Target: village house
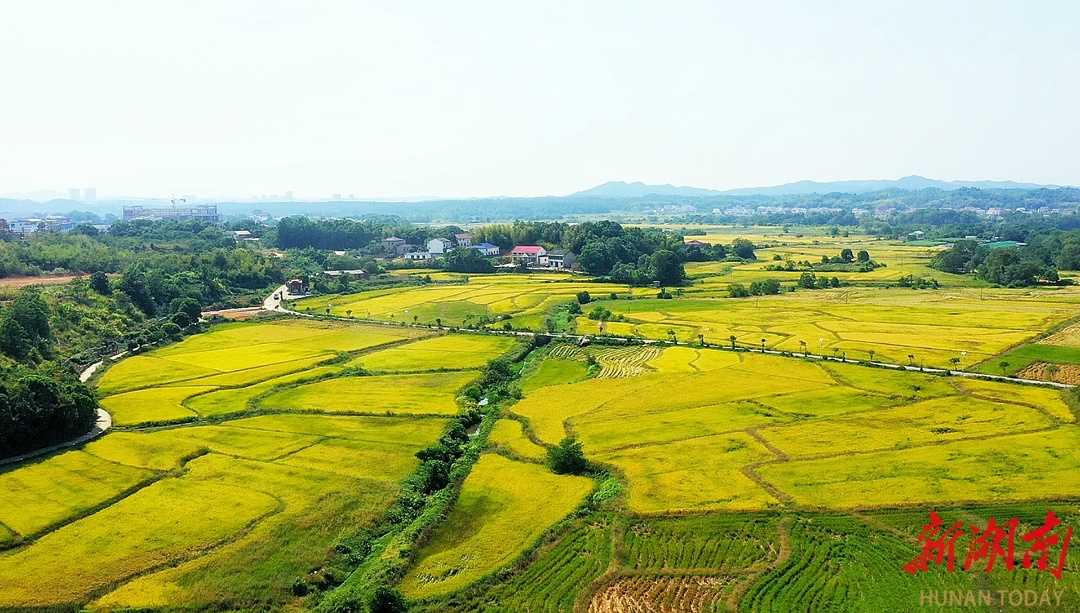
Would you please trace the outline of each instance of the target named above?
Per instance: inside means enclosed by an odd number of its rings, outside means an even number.
[[[386,253],[394,255],[400,255],[405,253],[408,247],[405,239],[394,236],[392,236],[383,240],[382,243],[383,248]]]
[[[516,246],[510,253],[513,263],[518,265],[523,264],[527,266],[547,266],[547,251],[541,246]]]
[[[700,248],[711,247],[710,243],[700,241],[695,239],[696,240],[685,241],[684,245],[688,247],[696,247]]]
[[[428,260],[432,259],[432,253],[427,251],[412,251],[404,254],[405,259],[410,260],[419,261]]]
[[[298,278],[295,278],[288,281],[286,285],[289,294],[294,295],[302,295],[306,294],[304,281]]]
[[[434,238],[427,242],[428,250],[434,258],[446,254],[452,247],[452,242],[444,238]]]
[[[500,252],[499,246],[485,242],[484,242],[477,245],[471,245],[471,247],[480,251],[483,256],[498,256]]]
[[[368,278],[369,276],[363,269],[353,269],[351,270],[326,270],[323,274],[331,278],[344,278],[350,280],[359,280]]]
[[[472,246],[470,234],[466,233],[458,233],[454,235],[454,237],[458,246],[463,247],[468,247]]]
[[[568,249],[558,249],[549,253],[547,259],[547,264],[550,268],[557,269],[569,269],[574,268],[577,261],[577,255]]]

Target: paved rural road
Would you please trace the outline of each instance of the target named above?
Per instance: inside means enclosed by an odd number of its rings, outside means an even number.
[[[282,297],[289,295],[287,285],[282,285],[272,292],[263,302],[263,309],[270,311],[286,311],[282,306],[281,308]]]
[[[304,298],[304,295],[293,295],[289,293],[287,285],[282,285],[273,291],[263,302],[263,310],[288,313],[300,316],[313,317],[313,315],[290,310],[282,306],[282,301]]]
[[[94,427],[87,433],[74,439],[45,448],[33,451],[22,455],[0,460],[0,465],[17,463],[35,457],[48,454],[55,451],[80,445],[100,436],[112,426],[112,417],[105,409],[98,408]],[[104,363],[100,361],[85,369],[80,376],[80,381],[86,382],[100,366]]]
[[[758,352],[785,357],[799,357],[861,365],[869,365],[899,370],[958,376],[1061,388],[1074,388],[1076,385],[1054,382],[1023,379],[1015,377],[933,368],[920,367],[874,361],[870,362],[832,357],[807,353],[802,355],[792,352],[783,352],[775,350],[758,350],[740,347],[739,351]],[[303,316],[313,315],[290,310],[280,306],[281,300],[273,301],[273,307],[269,306],[274,298],[272,293],[264,302],[266,309]],[[486,329],[483,333],[511,336],[536,336],[535,332],[521,331],[509,331]],[[590,337],[587,335],[578,335],[562,333],[553,333],[546,336],[580,341]],[[413,326],[440,330],[479,333],[482,331],[447,327],[417,325]],[[677,345],[680,343],[655,339],[640,339],[643,344]],[[348,319],[350,320],[398,327],[401,323],[385,321]],[[287,287],[283,286],[274,292],[290,299],[303,297],[286,295]],[[731,351],[725,345],[709,345],[710,348]]]

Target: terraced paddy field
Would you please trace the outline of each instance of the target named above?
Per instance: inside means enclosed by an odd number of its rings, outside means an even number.
[[[503,570],[447,595],[429,594],[420,603],[425,611],[903,611],[919,609],[921,594],[934,592],[946,603],[949,593],[1026,590],[1051,598],[1032,610],[1072,610],[1080,605],[1080,565],[1067,555],[1061,580],[1031,568],[985,570],[985,558],[967,571],[959,570],[971,539],[959,536],[955,573],[935,564],[914,576],[902,568],[922,551],[917,539],[935,509],[949,526],[960,520],[968,532],[1018,517],[1017,538],[1042,526],[1049,508],[1063,521],[1059,536],[1080,518],[1080,482],[1075,477],[1078,431],[1072,390],[889,370],[835,362],[675,346],[644,362],[643,372],[615,379],[594,379],[540,387],[510,409],[542,443],[552,445],[571,433],[583,442],[587,458],[611,468],[626,488],[613,505],[587,506]],[[503,420],[490,439],[499,451],[530,444],[515,423]],[[571,359],[581,348],[550,348],[551,359]],[[975,606],[975,610],[1011,610],[1006,606]],[[1054,593],[1062,594],[1062,607],[1056,607]]]
[[[1020,296],[1013,290],[956,289],[933,292],[901,289],[842,288],[829,290],[802,291],[757,299],[695,298],[604,301],[604,307],[628,321],[606,323],[605,330],[610,333],[666,340],[673,334],[681,342],[696,342],[702,337],[711,344],[729,344],[732,335],[739,346],[769,349],[868,360],[872,350],[876,361],[952,369],[951,358],[963,359],[963,368],[982,362],[996,366],[996,355],[1038,336],[1045,330],[1079,315],[1078,302],[1062,301],[1068,294],[1036,293]],[[581,317],[577,321],[578,332],[599,333],[598,322]]]
[[[349,365],[352,360],[426,341],[433,333],[380,326],[287,319],[254,323],[225,324],[171,346],[118,362],[102,376],[103,406],[114,413],[114,429],[83,447],[0,469],[0,611],[38,608],[107,610],[180,606],[196,610],[304,608],[303,594],[338,583],[353,569],[334,547],[382,518],[401,493],[403,481],[421,465],[415,453],[437,441],[462,408],[455,400],[479,372],[461,368],[463,358],[476,367],[512,346],[510,338],[469,337],[460,353],[424,350],[416,374],[369,376]]]
[[[1049,480],[1057,482],[1056,493],[1080,496],[1080,486],[1054,472],[1071,470],[1071,445],[1078,437],[1070,392],[1004,383],[951,378],[816,360],[679,347],[647,363],[653,371],[622,379],[596,379],[544,388],[512,407],[542,442],[553,445],[566,435],[575,435],[595,460],[613,465],[627,476],[630,508],[641,513],[757,508],[792,500],[808,506],[854,506],[901,504],[911,500],[916,489],[873,485],[886,474],[921,475],[919,501],[934,502],[964,493],[960,500],[978,499],[969,493],[988,488],[998,498],[1021,498],[1037,495]],[[975,466],[989,467],[988,458],[997,454],[995,464],[1033,467],[1004,481],[988,470],[981,481]],[[852,492],[847,505],[832,496],[817,498],[807,493],[826,494],[825,481]],[[928,473],[926,457],[946,459],[957,471]],[[1022,442],[1038,438],[1050,441],[1046,450]],[[964,481],[965,487],[951,487],[950,480]]]
[[[591,283],[587,277],[565,274],[540,274],[530,275],[508,274],[458,276],[466,283],[442,284],[373,291],[347,295],[330,295],[296,301],[288,307],[301,312],[324,313],[329,309],[330,315],[435,325],[437,318],[445,325],[465,325],[483,316],[492,317],[511,313],[514,317],[542,314],[551,307],[568,301],[581,291],[596,293],[624,292],[627,288],[621,285]]]
[[[105,405],[117,415],[117,428],[90,444],[0,472],[0,607],[0,611],[46,606],[69,610],[352,610],[334,608],[369,568],[385,563],[396,571],[381,576],[409,598],[414,611],[560,612],[687,611],[904,611],[918,609],[922,592],[1061,591],[1062,602],[1023,610],[1080,610],[1080,566],[1067,555],[1061,578],[1021,565],[1026,535],[1041,526],[1051,508],[1066,528],[1080,521],[1079,434],[1074,390],[889,369],[796,355],[810,329],[780,302],[831,296],[830,291],[796,293],[755,302],[698,297],[669,300],[604,300],[611,310],[642,307],[660,336],[664,314],[710,328],[715,317],[753,317],[787,356],[745,350],[758,330],[736,338],[744,350],[691,346],[549,343],[513,367],[521,376],[494,393],[482,426],[468,432],[476,463],[462,466],[460,490],[438,493],[448,504],[424,529],[402,529],[413,541],[346,541],[418,500],[400,494],[419,477],[417,452],[450,435],[453,417],[476,404],[461,392],[479,378],[486,361],[517,348],[520,338],[376,325],[295,320],[232,324],[115,365],[101,378]],[[817,314],[813,330],[837,326],[836,334],[892,334],[905,347],[967,341],[990,356],[1013,330],[1021,348],[1072,313],[1067,294],[1033,294],[1025,299],[1001,290],[954,289],[953,303],[928,292],[899,293],[901,308],[884,305],[891,289],[861,288]],[[974,529],[1016,518],[1016,569],[984,571],[985,557],[967,571],[935,565],[914,575],[902,568],[921,552],[919,536],[933,511],[966,527],[956,546],[961,566]],[[544,463],[548,449],[573,435],[596,470],[588,476],[555,475]],[[911,322],[951,307],[936,337]],[[1000,330],[1004,340],[966,331]]]
[[[403,592],[414,599],[454,591],[510,562],[547,529],[570,513],[593,487],[593,481],[584,477],[555,475],[537,465],[518,462],[493,454],[485,454],[479,461],[466,481],[453,511],[419,555],[416,562],[401,584]]]
[[[427,311],[457,307],[464,314],[437,318],[445,325],[529,330],[570,329],[580,334],[603,334],[645,339],[730,344],[732,335],[739,346],[787,351],[938,368],[961,368],[1001,374],[1001,359],[1009,362],[1004,372],[1012,374],[1047,363],[1077,367],[1024,373],[1064,381],[1080,380],[1080,350],[1070,346],[1074,335],[1066,328],[1046,341],[1039,340],[1044,333],[1080,317],[1080,287],[1047,287],[1031,289],[992,288],[963,275],[950,275],[926,268],[932,249],[860,238],[844,239],[820,236],[821,245],[806,241],[760,250],[758,262],[688,262],[687,273],[696,279],[674,299],[656,299],[654,289],[589,282],[580,276],[500,274],[463,276],[457,285],[434,285],[321,297],[297,302],[293,307],[321,312],[330,303],[332,314],[385,320],[436,323]],[[771,255],[819,261],[822,255],[836,256],[843,248],[865,249],[888,265],[867,273],[826,273],[853,285],[829,289],[785,291],[778,295],[738,299],[728,298],[728,285],[776,278],[787,288],[795,285],[801,272],[766,272],[763,267],[777,263]],[[912,274],[933,276],[941,282],[941,290],[916,290],[895,286],[898,277]],[[579,291],[588,291],[593,299],[578,316],[570,316],[565,309]],[[588,313],[599,306],[613,313],[613,321],[589,319]],[[484,324],[495,317],[511,318]]]

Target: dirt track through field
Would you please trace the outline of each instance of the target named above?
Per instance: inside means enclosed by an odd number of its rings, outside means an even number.
[[[20,276],[4,277],[0,278],[0,288],[19,288],[34,285],[46,285],[66,283],[82,275],[43,275],[41,276]]]

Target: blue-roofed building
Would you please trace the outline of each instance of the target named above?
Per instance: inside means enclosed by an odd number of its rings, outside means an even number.
[[[488,256],[498,256],[500,252],[499,247],[489,243],[486,242],[475,245],[473,245],[470,247],[480,251],[483,255]]]

